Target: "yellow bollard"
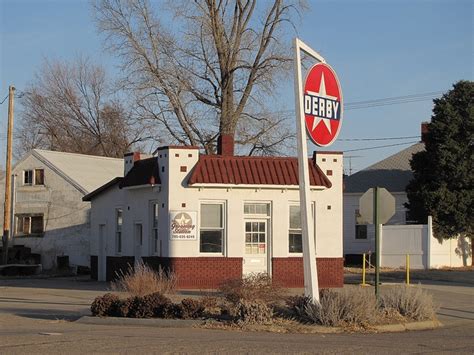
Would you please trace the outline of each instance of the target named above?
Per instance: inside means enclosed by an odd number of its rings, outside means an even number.
[[[410,255],[408,254],[406,254],[406,284],[409,285],[410,285]]]
[[[366,280],[366,255],[367,254],[363,253],[363,266],[362,281],[361,286],[370,286],[365,282]]]

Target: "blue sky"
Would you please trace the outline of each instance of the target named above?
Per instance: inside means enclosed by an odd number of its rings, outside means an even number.
[[[473,54],[474,31],[473,16],[473,2],[466,0],[396,0],[358,0],[339,0],[327,1],[308,1],[310,8],[297,23],[299,37],[314,49],[321,53],[337,72],[343,89],[345,103],[416,94],[449,90],[453,83],[461,79],[473,80],[474,65]],[[0,102],[8,92],[8,84],[14,84],[20,91],[31,81],[44,58],[70,59],[78,55],[86,55],[105,65],[111,75],[117,74],[116,59],[102,49],[102,39],[97,32],[93,22],[89,2],[80,0],[0,0]],[[346,110],[339,139],[360,138],[402,137],[419,135],[421,122],[430,119],[432,106],[431,99],[410,103],[353,110]],[[352,157],[352,168],[356,171],[408,146],[402,145],[388,148],[348,152]],[[413,141],[417,139],[354,142],[338,140],[328,150],[347,150]],[[6,101],[0,108],[0,160],[3,167],[5,146],[7,107]],[[283,89],[286,109],[294,109],[293,84],[289,82],[288,87]]]

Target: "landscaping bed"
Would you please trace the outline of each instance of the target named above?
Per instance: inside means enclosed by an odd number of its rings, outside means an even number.
[[[178,301],[173,295],[176,282],[175,276],[162,270],[156,272],[143,264],[139,264],[120,277],[113,285],[113,289],[122,293],[108,293],[95,299],[91,306],[92,315],[98,317],[110,317],[196,320],[194,326],[216,329],[309,333],[327,333],[345,331],[383,331],[384,326],[392,324],[402,325],[425,321],[429,325],[436,325],[435,312],[436,308],[430,295],[417,287],[394,286],[384,289],[378,300],[371,289],[355,286],[341,289],[321,290],[319,304],[302,295],[288,296],[287,291],[277,285],[265,274],[255,274],[236,280],[230,280],[222,284],[217,295],[203,294],[195,298],[184,298]],[[402,331],[410,327],[399,327]]]

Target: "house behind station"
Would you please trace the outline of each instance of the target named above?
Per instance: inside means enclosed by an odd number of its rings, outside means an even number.
[[[14,219],[12,228],[13,234],[11,245],[30,247],[32,253],[40,254],[44,270],[54,268],[57,264],[57,258],[67,256],[71,265],[90,266],[89,240],[90,234],[90,203],[82,201],[83,196],[101,186],[112,178],[123,174],[123,163],[121,159],[34,149],[24,156],[13,168],[12,172],[15,176],[15,183],[14,187],[15,201],[13,208]],[[1,221],[3,229],[3,204],[1,204]],[[2,195],[4,190],[4,182],[1,183]]]

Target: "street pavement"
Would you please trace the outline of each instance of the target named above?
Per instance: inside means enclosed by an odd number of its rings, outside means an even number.
[[[432,282],[420,285],[433,295],[434,299],[440,306],[438,317],[444,326],[438,329],[397,333],[288,334],[258,332],[246,332],[189,328],[163,328],[144,326],[121,326],[80,324],[73,321],[81,316],[89,314],[89,305],[96,296],[104,293],[107,289],[106,284],[78,279],[65,278],[59,279],[0,280],[0,354],[31,353],[219,353],[375,353],[458,353],[474,354],[474,345],[471,339],[474,332],[474,286],[460,284],[452,285]]]

